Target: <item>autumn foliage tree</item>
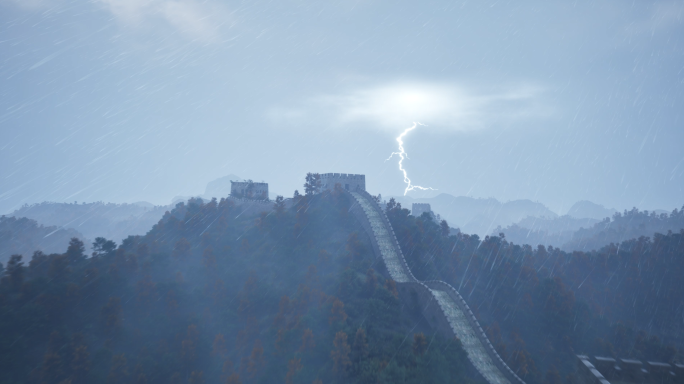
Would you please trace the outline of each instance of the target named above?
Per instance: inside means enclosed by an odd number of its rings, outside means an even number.
[[[348,336],[344,331],[340,331],[336,333],[334,341],[334,347],[331,353],[331,357],[333,361],[333,372],[346,372],[351,365],[350,355],[351,349],[347,341]]]
[[[348,316],[344,309],[344,304],[340,299],[335,298],[330,312],[329,320],[329,324],[346,321]]]

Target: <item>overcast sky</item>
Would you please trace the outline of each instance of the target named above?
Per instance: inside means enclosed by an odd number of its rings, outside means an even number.
[[[201,194],[207,182],[230,173],[268,183],[272,192],[288,195],[300,188],[306,172],[365,173],[369,192],[400,196],[406,188],[395,158],[385,161],[397,147],[396,137],[415,122],[423,123],[404,137],[404,146],[410,158],[403,162],[413,183],[445,193],[506,200],[532,199],[562,214],[577,200],[590,200],[613,208],[670,209],[684,205],[684,2],[612,1],[368,1],[0,0],[0,214],[24,204],[45,201],[96,201],[169,203],[174,196]]]

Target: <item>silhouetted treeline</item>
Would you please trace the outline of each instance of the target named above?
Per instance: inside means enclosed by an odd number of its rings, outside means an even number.
[[[684,228],[684,206],[681,210],[675,210],[669,214],[657,214],[651,211],[640,211],[636,208],[622,213],[617,212],[610,218],[599,221],[592,219],[578,219],[567,216],[550,219],[529,217],[515,224],[511,224],[505,228],[498,227],[494,233],[504,233],[509,240],[516,243],[557,247],[569,252],[597,250],[612,243],[616,244],[644,236],[650,237],[655,233],[665,234],[669,231],[678,232]]]
[[[24,254],[29,255],[38,250],[45,252],[58,252],[64,249],[70,238],[77,237],[83,240],[83,236],[78,232],[72,229],[64,229],[57,226],[44,226],[31,219],[0,216],[0,263],[6,263],[12,254]]]
[[[607,218],[587,229],[583,228],[574,233],[572,240],[562,248],[567,249],[590,251],[601,248],[612,243],[616,244],[643,236],[650,237],[657,233],[665,234],[669,231],[678,232],[684,228],[684,205],[681,210],[676,209],[668,215],[667,213],[658,214],[646,210],[642,212],[635,208],[629,211],[614,214],[611,220]]]
[[[143,235],[155,225],[170,206],[155,206],[149,203],[120,204],[99,202],[87,203],[66,203],[44,202],[39,204],[25,205],[11,213],[11,217],[25,217],[35,220],[40,224],[74,229],[91,241],[97,237],[104,237],[119,242],[131,235]]]
[[[81,241],[73,238],[64,254],[35,253],[31,257],[11,256],[0,283],[0,383],[323,383],[470,382],[468,364],[459,341],[434,335],[421,317],[403,311],[394,283],[373,270],[378,263],[360,226],[350,214],[347,194],[326,193],[314,196],[297,196],[291,206],[276,198],[273,211],[257,217],[241,215],[230,200],[180,203],[144,236],[129,237],[120,245],[100,237],[93,244],[94,252],[89,258]]]

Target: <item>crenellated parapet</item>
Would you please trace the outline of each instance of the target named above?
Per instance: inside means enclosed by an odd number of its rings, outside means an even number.
[[[492,384],[526,384],[503,361],[491,344],[465,301],[453,287],[443,281],[420,281],[415,278],[407,264],[388,218],[374,197],[364,190],[351,191],[354,201],[351,211],[360,221],[370,238],[375,254],[382,259],[388,276],[395,281],[400,292],[408,290],[410,294],[402,295],[404,300],[413,295],[419,302],[419,306],[424,316],[434,329],[444,334],[456,336],[461,342],[467,354],[469,360],[486,381]]]
[[[322,190],[333,190],[338,183],[342,189],[349,191],[354,191],[359,190],[366,191],[365,179],[365,175],[359,174],[331,173],[320,174],[321,186]]]

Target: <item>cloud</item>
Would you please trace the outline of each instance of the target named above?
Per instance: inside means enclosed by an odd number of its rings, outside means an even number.
[[[122,24],[129,27],[158,27],[164,24],[171,27],[185,37],[194,40],[205,43],[215,41],[219,36],[219,28],[223,25],[232,23],[232,16],[225,6],[216,0],[92,0],[87,3],[93,3],[109,12]],[[9,4],[31,11],[48,9],[60,7],[65,5],[65,0],[0,0],[0,5]]]
[[[225,8],[219,4],[214,2],[187,0],[98,0],[96,1],[109,11],[121,22],[127,25],[139,26],[161,21],[173,27],[186,37],[204,42],[212,42],[218,37],[219,27],[229,19],[229,15]]]
[[[456,84],[424,82],[394,82],[355,90],[339,94],[325,94],[310,98],[294,105],[273,107],[268,114],[274,121],[305,125],[307,121],[318,124],[322,121],[330,122],[336,126],[347,126],[357,123],[368,123],[383,129],[395,129],[417,121],[436,127],[451,130],[472,130],[482,128],[493,123],[534,117],[547,116],[551,113],[551,109],[541,103],[540,96],[544,90],[540,87],[527,84],[497,90],[477,92],[469,88]]]
[[[668,30],[674,27],[680,27],[684,22],[684,2],[678,1],[661,1],[653,4],[649,12],[645,12],[634,19],[628,21],[624,28],[627,35],[642,35],[651,36],[659,32]]]

